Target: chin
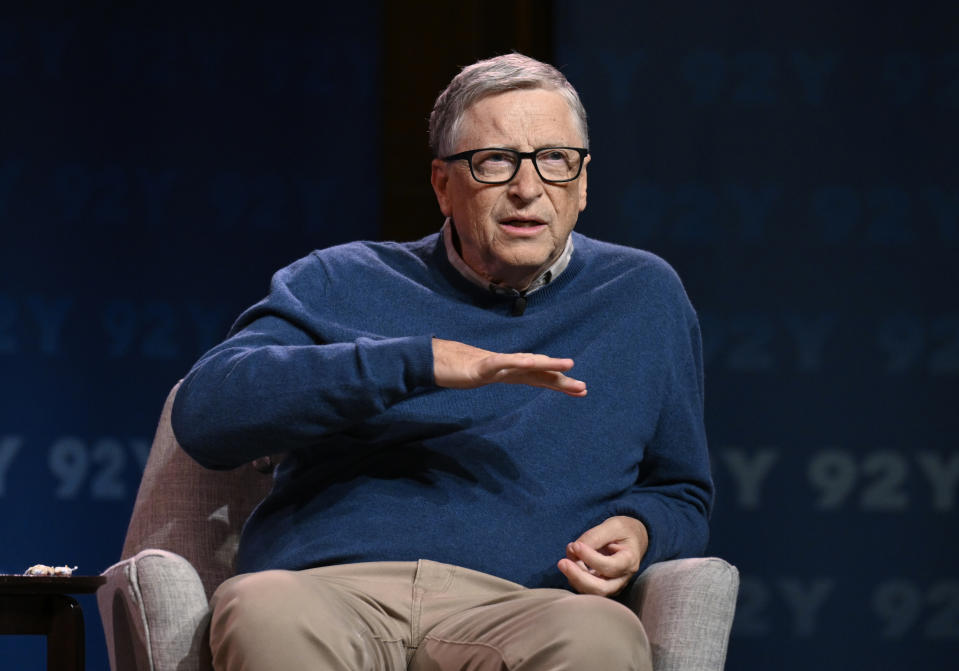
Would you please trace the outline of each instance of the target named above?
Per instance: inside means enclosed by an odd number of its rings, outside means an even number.
[[[542,241],[513,241],[501,246],[499,257],[505,261],[508,260],[518,265],[537,265],[545,262],[554,254],[555,250],[552,245],[544,245]]]
[[[505,269],[534,270],[548,263],[549,255],[545,254],[533,254],[516,253],[512,254],[504,254],[497,259],[499,266]]]

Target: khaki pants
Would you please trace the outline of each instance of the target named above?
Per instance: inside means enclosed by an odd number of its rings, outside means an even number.
[[[640,620],[627,607],[604,597],[581,595],[558,589],[529,589],[498,578],[459,567],[423,560],[416,562],[386,562],[340,565],[300,571],[269,571],[235,576],[221,585],[212,598],[211,646],[217,671],[310,669],[315,670],[385,671],[407,669],[418,671],[471,671],[651,670],[649,644]]]

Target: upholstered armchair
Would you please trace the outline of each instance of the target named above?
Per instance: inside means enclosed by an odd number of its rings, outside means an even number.
[[[239,534],[246,517],[269,490],[272,478],[250,465],[226,472],[209,471],[196,464],[178,446],[169,423],[175,387],[166,401],[132,513],[120,561],[104,571],[107,581],[97,594],[112,671],[206,671],[212,668],[207,640],[209,617],[208,599],[219,584],[232,574]],[[651,641],[656,671],[717,671],[723,668],[739,583],[737,568],[718,558],[672,560],[650,566],[637,580],[625,601],[639,614]]]

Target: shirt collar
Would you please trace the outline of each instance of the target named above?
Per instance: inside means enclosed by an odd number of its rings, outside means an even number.
[[[567,267],[570,261],[574,248],[571,234],[569,235],[563,252],[550,266],[533,281],[525,291],[519,292],[512,288],[493,283],[481,276],[466,264],[455,247],[453,239],[454,234],[452,221],[448,216],[441,231],[444,240],[447,256],[452,266],[463,276],[476,285],[495,293],[511,295],[516,294],[528,295],[542,288],[558,277]]]

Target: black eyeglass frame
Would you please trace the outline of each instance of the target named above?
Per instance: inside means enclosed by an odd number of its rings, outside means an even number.
[[[566,183],[574,181],[580,176],[584,163],[585,157],[589,154],[589,150],[585,148],[557,146],[541,147],[529,152],[523,152],[513,149],[497,147],[488,147],[470,150],[451,155],[440,159],[448,163],[459,160],[465,160],[469,167],[471,175],[475,181],[485,184],[504,184],[509,182],[517,175],[523,159],[529,159],[540,178],[545,182],[552,183]],[[476,175],[473,168],[472,158],[475,154],[486,151],[501,151],[510,153],[518,157],[514,171],[507,179],[492,181],[481,179]],[[535,157],[542,152],[554,149],[562,149],[575,151],[580,155],[576,174],[572,177],[560,180],[546,178],[542,174]]]

